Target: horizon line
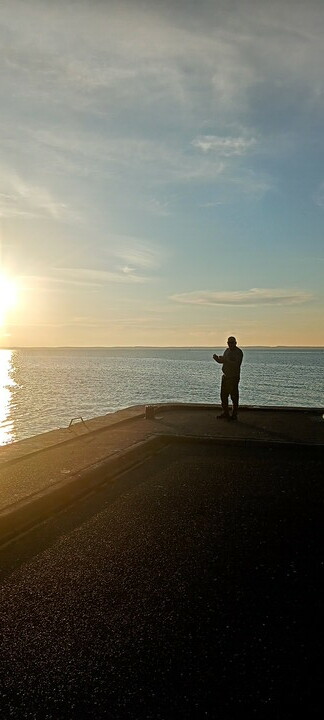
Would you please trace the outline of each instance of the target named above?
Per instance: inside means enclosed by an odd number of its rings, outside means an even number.
[[[1,346],[0,350],[47,349],[51,350],[58,349],[131,349],[211,349],[219,346],[216,344],[212,345],[203,345],[198,346],[194,345],[177,346],[163,345],[103,345],[45,345],[21,345]],[[324,345],[317,346],[315,345],[243,345],[244,348],[249,349],[315,349],[324,350]]]

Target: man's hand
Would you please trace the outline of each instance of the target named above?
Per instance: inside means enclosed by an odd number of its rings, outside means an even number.
[[[225,361],[224,360],[223,356],[219,356],[215,354],[213,354],[213,359],[220,364],[221,364]]]

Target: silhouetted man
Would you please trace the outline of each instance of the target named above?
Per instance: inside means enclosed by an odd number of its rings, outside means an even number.
[[[241,349],[237,347],[236,337],[230,336],[227,341],[228,347],[222,356],[213,355],[213,359],[222,365],[222,372],[223,372],[221,384],[221,402],[223,410],[222,414],[218,416],[218,419],[223,419],[236,421],[238,412],[239,398],[240,367],[243,359],[243,353]],[[232,415],[229,414],[228,399],[230,395],[233,407]]]

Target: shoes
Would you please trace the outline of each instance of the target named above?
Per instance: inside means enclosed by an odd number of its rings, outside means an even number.
[[[217,416],[217,419],[222,419],[234,422],[238,422],[238,418],[237,414],[233,414],[231,415],[228,413],[224,413],[224,412]]]

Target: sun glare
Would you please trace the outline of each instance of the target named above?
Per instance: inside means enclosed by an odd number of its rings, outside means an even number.
[[[0,324],[4,324],[7,314],[16,304],[18,299],[18,289],[17,284],[15,280],[4,274],[0,274]]]

